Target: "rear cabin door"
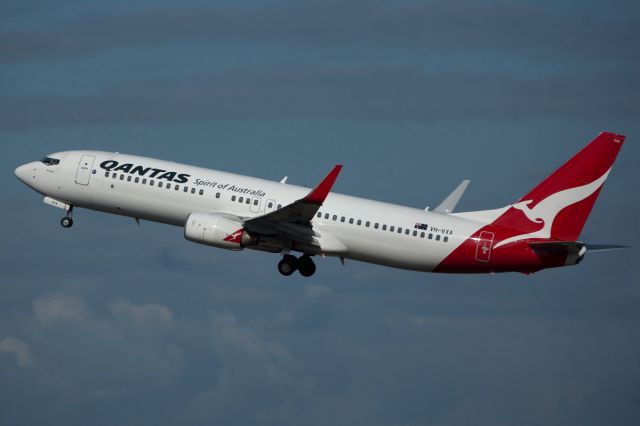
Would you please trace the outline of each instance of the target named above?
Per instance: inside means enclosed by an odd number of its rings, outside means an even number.
[[[75,182],[81,185],[88,185],[93,168],[93,164],[95,160],[95,156],[89,155],[83,155],[78,166]]]
[[[476,259],[481,262],[489,262],[491,258],[491,253],[493,245],[494,237],[494,233],[484,231],[480,233],[479,238],[477,242],[476,255]]]

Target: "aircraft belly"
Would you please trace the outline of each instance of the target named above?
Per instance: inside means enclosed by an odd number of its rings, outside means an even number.
[[[95,210],[157,222],[179,226],[183,226],[189,213],[194,210],[183,204],[175,202],[146,196],[139,194],[127,193],[116,191],[110,192],[94,193],[92,207]]]

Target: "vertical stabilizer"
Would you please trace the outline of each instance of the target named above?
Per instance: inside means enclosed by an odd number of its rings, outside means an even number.
[[[589,144],[509,208],[494,224],[500,226],[527,232],[529,238],[550,239],[564,241],[577,241],[605,181],[624,142],[625,136],[607,132],[602,132]],[[522,239],[520,234],[500,242],[496,247]]]

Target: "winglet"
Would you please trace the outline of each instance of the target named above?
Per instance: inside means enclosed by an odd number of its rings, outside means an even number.
[[[311,204],[317,204],[322,205],[330,192],[343,166],[341,165],[336,165],[333,169],[316,188],[311,191],[303,200],[303,202]]]
[[[466,190],[471,180],[464,180],[434,211],[438,213],[448,214],[452,213]]]

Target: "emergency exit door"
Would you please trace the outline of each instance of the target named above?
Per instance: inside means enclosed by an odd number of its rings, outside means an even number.
[[[88,185],[93,168],[93,164],[95,160],[95,156],[89,155],[83,155],[79,163],[76,176],[75,183],[82,185]]]

